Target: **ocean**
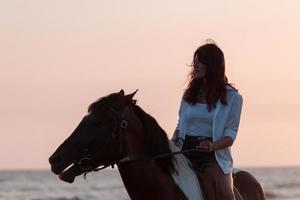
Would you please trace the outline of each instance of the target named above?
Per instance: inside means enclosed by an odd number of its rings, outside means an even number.
[[[74,184],[69,184],[62,181],[56,176],[49,171],[16,171],[4,170],[0,171],[0,199],[7,200],[126,200],[130,199],[124,187],[118,171],[114,169],[101,170],[103,171],[88,173],[86,179],[81,176],[76,178]],[[262,185],[266,194],[267,199],[282,200],[288,199],[291,200],[300,200],[300,168],[246,168],[246,170],[253,174],[259,181]]]

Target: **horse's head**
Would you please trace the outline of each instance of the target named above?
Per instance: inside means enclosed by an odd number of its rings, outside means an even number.
[[[51,166],[51,170],[63,180],[67,182],[73,182],[75,177],[82,174],[93,170],[100,166],[107,166],[115,164],[122,157],[126,155],[128,151],[120,138],[125,136],[120,135],[121,129],[127,127],[127,118],[132,116],[131,109],[136,100],[131,100],[136,92],[128,95],[124,95],[124,91],[122,89],[120,92],[111,94],[101,98],[89,106],[88,113],[83,118],[75,130],[58,148],[49,159]],[[137,126],[135,122],[135,128]]]

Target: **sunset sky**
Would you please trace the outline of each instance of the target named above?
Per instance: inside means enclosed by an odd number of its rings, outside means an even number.
[[[93,0],[84,1],[76,0],[0,0],[0,135],[0,169],[49,169],[48,158],[63,140],[69,136],[87,111],[87,106],[100,97],[124,89],[127,94],[139,88],[136,98],[143,109],[152,115],[171,137],[177,123],[180,98],[187,83],[186,79],[194,51],[209,38],[214,39],[224,53],[226,61],[226,74],[230,82],[234,84],[244,98],[244,102],[238,136],[233,148],[234,164],[239,167],[256,166],[293,166],[300,165],[300,133],[299,129],[300,117],[300,1],[296,0],[235,1],[231,0],[218,1],[140,0],[111,0],[107,1]]]

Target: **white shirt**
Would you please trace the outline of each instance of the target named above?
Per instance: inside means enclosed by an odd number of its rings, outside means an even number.
[[[243,101],[243,97],[239,93],[229,86],[226,86],[227,90],[227,105],[223,105],[220,100],[217,101],[216,106],[213,112],[213,116],[212,135],[213,141],[217,141],[223,137],[228,136],[235,140],[237,135],[242,107]],[[232,172],[233,165],[233,161],[230,147],[226,147],[228,148],[220,149],[215,151],[216,160],[217,160],[224,173],[227,174]],[[188,129],[189,123],[186,117],[189,109],[189,103],[182,98],[181,101],[179,112],[178,127],[179,133],[178,137],[182,138],[184,140]]]
[[[188,123],[187,127],[186,134],[190,136],[199,136],[212,137],[213,118],[214,110],[210,112],[208,111],[207,106],[209,104],[199,103],[194,104],[196,105],[188,104],[187,103],[188,108],[186,112],[186,122]],[[179,129],[180,124],[178,119],[178,121],[176,129]]]

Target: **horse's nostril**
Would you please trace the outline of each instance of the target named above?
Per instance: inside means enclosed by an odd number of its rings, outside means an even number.
[[[53,156],[49,158],[50,165],[51,164],[55,164],[61,161],[61,157],[59,156]]]

